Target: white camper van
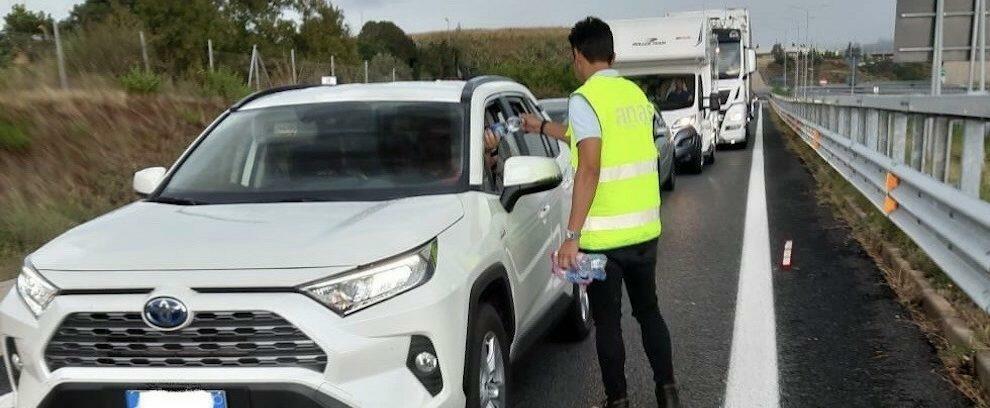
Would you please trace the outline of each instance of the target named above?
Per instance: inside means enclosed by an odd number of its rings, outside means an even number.
[[[753,48],[749,13],[748,9],[734,8],[699,11],[673,12],[666,14],[671,17],[701,16],[707,19],[718,45],[717,51],[718,91],[722,116],[718,143],[746,145],[750,122],[753,117],[751,106],[753,98],[750,76],[756,71],[756,54]]]
[[[719,123],[719,104],[717,90],[717,74],[715,63],[717,43],[712,35],[708,20],[701,15],[678,16],[608,21],[613,33],[616,55],[614,66],[621,75],[640,84],[646,94],[656,105],[675,136],[677,163],[694,172],[700,172],[704,163],[714,163]],[[692,133],[699,135],[693,142],[688,136]]]

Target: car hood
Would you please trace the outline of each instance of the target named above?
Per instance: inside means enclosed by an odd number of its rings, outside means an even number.
[[[379,202],[334,202],[182,206],[138,201],[66,232],[30,256],[31,264],[39,270],[84,271],[136,271],[303,268],[361,265],[401,253],[429,241],[463,216],[463,208],[456,196],[426,196]]]
[[[668,126],[673,126],[674,122],[682,118],[687,117],[696,116],[697,110],[693,107],[686,108],[674,110],[661,111],[661,116]]]

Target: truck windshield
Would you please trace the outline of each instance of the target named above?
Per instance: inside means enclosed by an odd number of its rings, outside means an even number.
[[[384,200],[416,195],[451,193],[458,190],[466,183],[463,159],[463,108],[455,103],[409,102],[336,102],[243,110],[231,113],[202,141],[180,165],[159,194],[150,201],[205,204],[308,201],[353,201]]]
[[[728,79],[739,78],[741,73],[741,61],[742,59],[740,42],[723,42],[719,44],[718,61],[719,79]]]
[[[640,85],[649,100],[655,104],[662,111],[667,111],[687,108],[695,105],[696,85],[695,76],[689,74],[685,75],[655,75],[631,76],[626,78]]]

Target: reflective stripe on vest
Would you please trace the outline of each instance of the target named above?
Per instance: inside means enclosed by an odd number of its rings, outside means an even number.
[[[661,233],[659,185],[657,170],[658,155],[653,137],[653,123],[654,107],[636,84],[623,78],[594,75],[574,93],[583,96],[594,110],[601,127],[601,150],[599,183],[578,245],[584,250],[606,250],[638,244],[658,237]],[[568,131],[571,141],[572,163],[576,168],[580,159],[576,140],[569,126]]]
[[[600,169],[599,183],[618,181],[647,175],[658,171],[658,164],[655,159],[646,161]]]
[[[631,213],[615,216],[606,216],[588,217],[582,231],[587,232],[635,228],[644,225],[659,221],[660,219],[660,214],[658,209],[650,209],[641,212]]]

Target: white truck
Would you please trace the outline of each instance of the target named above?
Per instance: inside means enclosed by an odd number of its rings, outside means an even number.
[[[718,92],[722,117],[718,142],[724,144],[745,146],[751,119],[753,118],[751,76],[756,70],[756,54],[753,48],[749,10],[740,8],[666,13],[670,17],[685,17],[689,16],[702,17],[706,19],[717,42]]]
[[[704,165],[714,163],[720,121],[716,61],[717,42],[712,33],[709,21],[702,14],[608,21],[613,33],[616,56],[614,67],[623,76],[639,84],[650,99],[655,104],[674,135],[676,148],[675,157],[679,165],[695,173],[701,172]]]

